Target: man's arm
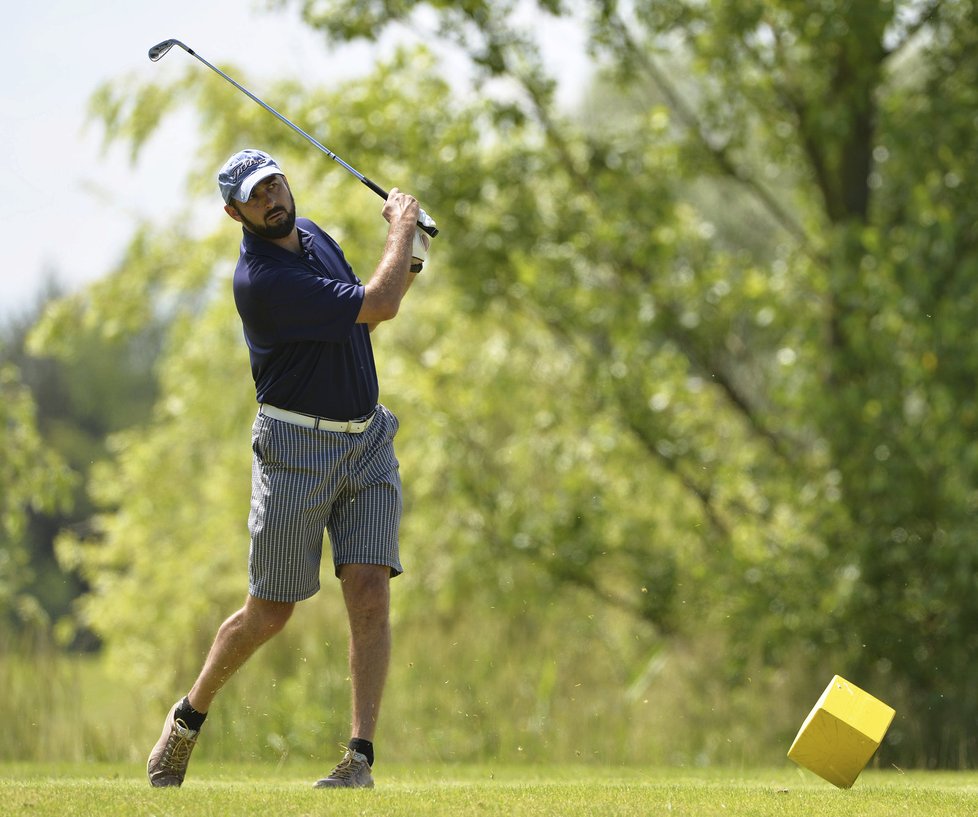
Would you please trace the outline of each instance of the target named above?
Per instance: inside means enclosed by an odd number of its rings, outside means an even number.
[[[412,250],[412,261],[410,269],[411,274],[407,277],[404,292],[402,295],[402,300],[412,285],[417,275],[421,271],[424,261],[427,257],[427,252],[430,246],[430,239],[428,235],[418,227],[415,231]],[[369,331],[372,332],[378,324],[371,322],[368,326]]]
[[[414,273],[409,273],[406,279],[404,290],[401,296],[402,300],[418,275]],[[379,322],[370,322],[368,325],[368,331],[372,333],[379,324]]]
[[[383,254],[373,274],[364,289],[364,298],[357,319],[357,323],[366,323],[372,327],[380,322],[394,318],[414,276],[410,271],[413,241],[420,209],[417,200],[393,187],[384,206],[383,215],[390,225]]]

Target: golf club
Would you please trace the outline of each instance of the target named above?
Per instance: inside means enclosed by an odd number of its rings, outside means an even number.
[[[168,39],[150,48],[148,54],[151,61],[158,61],[174,46],[178,46],[222,77],[317,148],[344,168],[383,199],[387,200],[388,192],[358,171],[310,135],[263,101],[247,89],[185,44],[176,39]],[[433,219],[421,210],[419,217],[418,226],[432,237],[438,234],[438,230]]]

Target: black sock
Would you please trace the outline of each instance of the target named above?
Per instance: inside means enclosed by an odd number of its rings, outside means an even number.
[[[348,747],[351,751],[360,753],[367,758],[368,765],[373,766],[374,762],[374,751],[373,742],[359,738],[352,738],[349,742]]]
[[[207,716],[207,713],[201,713],[194,709],[190,703],[188,697],[184,697],[177,706],[174,712],[174,719],[178,718],[184,722],[188,728],[194,731],[199,731]]]

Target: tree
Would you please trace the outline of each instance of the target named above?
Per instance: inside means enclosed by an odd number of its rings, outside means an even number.
[[[971,493],[974,484],[972,356],[963,333],[974,323],[975,203],[963,184],[976,153],[974,89],[976,18],[973,2],[727,2],[677,2],[536,4],[540,13],[586,17],[591,49],[624,90],[647,87],[653,104],[628,106],[626,116],[594,118],[582,128],[560,116],[539,49],[511,3],[299,3],[306,20],[330,38],[378,37],[384,28],[424,9],[436,15],[438,34],[467,52],[481,79],[505,77],[519,88],[518,112],[536,124],[545,150],[533,152],[534,190],[506,191],[499,224],[486,217],[485,200],[471,209],[478,217],[451,228],[482,236],[482,248],[465,247],[466,257],[485,258],[500,291],[521,287],[513,306],[531,305],[559,339],[576,345],[606,408],[646,452],[646,463],[679,487],[703,516],[692,547],[720,580],[704,601],[724,616],[733,613],[739,644],[762,644],[770,662],[785,660],[797,645],[889,689],[912,712],[928,713],[899,724],[888,747],[902,760],[941,764],[973,764],[978,711],[968,692],[947,679],[974,675],[975,543]],[[741,241],[742,223],[695,194],[703,182],[742,212],[763,216],[769,236],[759,247]],[[592,582],[600,561],[590,557],[581,567]],[[563,541],[566,532],[551,526],[544,541]]]
[[[402,52],[371,76],[328,94],[282,82],[269,96],[335,144],[354,144],[376,178],[407,179],[443,229],[405,319],[378,333],[384,382],[408,429],[433,428],[434,434],[403,433],[400,458],[411,479],[406,529],[424,576],[400,604],[456,614],[461,598],[475,609],[524,610],[542,596],[585,592],[600,607],[628,610],[650,646],[723,633],[717,668],[729,685],[743,684],[748,668],[776,673],[791,661],[815,675],[805,701],[840,667],[902,712],[884,752],[897,763],[971,764],[978,705],[947,679],[973,676],[974,564],[974,359],[964,334],[974,321],[975,207],[964,183],[976,151],[974,89],[977,27],[972,2],[668,2],[537,3],[539,13],[582,16],[593,55],[605,68],[599,95],[578,119],[558,109],[545,60],[513,3],[301,3],[305,20],[331,38],[378,37],[388,24],[425,12],[437,35],[464,49],[476,68],[477,98],[452,93],[424,52]],[[107,508],[94,541],[63,543],[92,579],[86,613],[116,655],[152,675],[163,652],[179,664],[190,619],[215,621],[219,599],[234,597],[229,560],[212,557],[214,542],[232,541],[244,488],[221,479],[245,465],[230,435],[250,411],[234,315],[208,285],[232,234],[195,241],[178,225],[175,234],[141,232],[126,264],[80,312],[52,316],[41,332],[72,325],[83,314],[136,320],[161,288],[184,298],[163,369],[172,371],[149,433],[119,439],[120,456],[99,478]],[[107,88],[96,101],[109,138],[130,140],[136,151],[177,100],[193,100],[208,138],[199,166],[213,168],[244,141],[262,143],[283,160],[296,191],[317,190],[299,205],[343,240],[381,230],[375,214],[341,199],[344,181],[254,106],[229,101],[224,87],[189,73],[172,88]],[[213,594],[189,599],[165,634],[130,614],[150,586],[155,609],[166,609],[189,559]],[[354,268],[370,270],[367,241],[350,245]]]
[[[4,431],[4,455],[0,460],[0,632],[27,627],[39,627],[43,632],[47,623],[44,611],[34,596],[24,591],[33,583],[30,552],[25,545],[25,533],[31,512],[50,512],[67,508],[75,475],[45,443],[37,429],[35,404],[16,367],[3,362],[0,366],[0,426]]]
[[[36,463],[39,469],[53,468],[48,481],[62,484],[55,503],[41,485],[28,483],[10,491],[12,497],[31,497],[19,507],[22,515],[17,522],[19,556],[24,562],[17,585],[18,607],[32,610],[30,626],[46,637],[53,636],[78,648],[95,646],[88,635],[74,630],[70,616],[73,602],[86,588],[76,574],[60,569],[54,550],[54,539],[62,528],[84,524],[94,511],[85,488],[91,463],[108,458],[104,440],[112,432],[142,420],[155,398],[153,364],[159,348],[159,325],[151,324],[133,335],[110,334],[90,327],[74,332],[56,356],[32,355],[27,348],[27,335],[42,313],[56,302],[68,300],[67,294],[53,276],[40,292],[35,305],[22,315],[7,321],[0,344],[0,365],[8,365],[17,375],[18,388],[31,408],[32,433],[50,458]]]

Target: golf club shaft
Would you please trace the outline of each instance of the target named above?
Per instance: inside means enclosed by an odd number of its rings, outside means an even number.
[[[388,192],[358,171],[345,161],[323,145],[315,138],[281,114],[231,77],[179,40],[169,39],[154,46],[148,51],[151,61],[159,61],[175,44],[222,77],[236,88],[297,133],[330,158],[334,160],[384,200],[388,198]],[[422,210],[419,217],[418,226],[432,237],[439,233],[434,221]]]

